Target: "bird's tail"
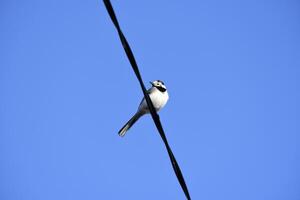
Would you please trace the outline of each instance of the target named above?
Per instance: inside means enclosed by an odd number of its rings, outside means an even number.
[[[142,115],[141,113],[137,112],[124,126],[120,129],[118,133],[119,135],[119,136],[123,137],[130,128]]]

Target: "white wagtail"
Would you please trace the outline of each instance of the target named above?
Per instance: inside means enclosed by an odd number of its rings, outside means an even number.
[[[152,87],[147,91],[153,104],[154,108],[158,111],[165,106],[169,98],[168,94],[167,89],[163,82],[159,80],[157,80],[149,83],[151,83]],[[145,114],[150,113],[146,100],[143,98],[139,106],[137,111],[133,117],[119,130],[118,134],[123,137],[130,128],[139,118]]]

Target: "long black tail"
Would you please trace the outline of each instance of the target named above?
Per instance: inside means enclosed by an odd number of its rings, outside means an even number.
[[[141,114],[137,112],[120,130],[119,129],[119,133],[118,131],[119,136],[123,137],[126,133],[137,120],[142,116]]]

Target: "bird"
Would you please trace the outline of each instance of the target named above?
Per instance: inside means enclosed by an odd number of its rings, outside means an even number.
[[[163,108],[166,104],[169,98],[168,92],[166,87],[163,81],[159,80],[155,80],[155,81],[149,83],[152,85],[150,89],[146,90],[151,100],[154,107],[157,112]],[[125,125],[118,131],[119,136],[124,137],[126,133],[132,126],[134,124],[139,120],[139,118],[146,114],[150,113],[147,102],[146,101],[144,97],[139,105],[139,106],[137,111]]]

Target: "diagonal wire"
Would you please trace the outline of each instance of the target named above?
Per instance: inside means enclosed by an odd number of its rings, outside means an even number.
[[[110,2],[110,0],[103,0],[103,1],[111,19],[116,28],[120,38],[123,47],[129,60],[132,67],[139,82],[143,92],[145,98],[147,103],[150,110],[151,115],[158,130],[167,150],[173,169],[184,192],[187,199],[190,200],[191,198],[189,194],[188,189],[183,176],[181,172],[180,168],[170,147],[169,145],[163,129],[162,125],[160,121],[159,116],[154,108],[154,107],[145,87],[143,83],[142,78],[133,54],[129,45],[120,27],[112,6]]]

